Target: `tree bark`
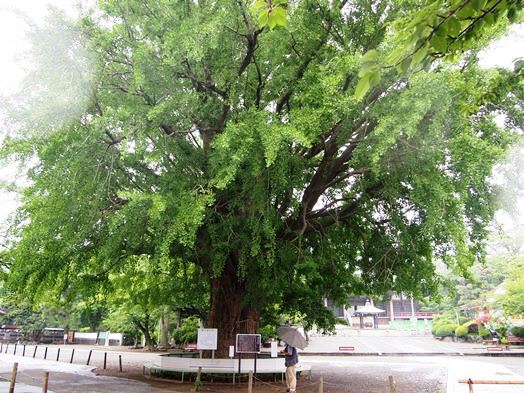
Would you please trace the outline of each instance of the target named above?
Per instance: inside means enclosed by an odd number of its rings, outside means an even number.
[[[228,356],[229,348],[230,345],[235,345],[236,334],[241,333],[257,333],[260,313],[259,309],[251,305],[243,305],[241,300],[245,298],[246,290],[243,282],[237,278],[237,271],[238,263],[234,255],[229,257],[220,276],[211,279],[210,310],[206,328],[218,328],[218,335],[216,356],[224,358]]]
[[[169,309],[167,306],[163,307],[163,311],[159,321],[160,328],[159,347],[162,348],[168,348],[169,346]]]

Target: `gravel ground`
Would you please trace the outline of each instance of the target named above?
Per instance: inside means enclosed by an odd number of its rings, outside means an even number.
[[[441,362],[426,360],[422,362],[414,358],[400,358],[386,357],[377,359],[365,357],[339,358],[319,357],[306,358],[302,361],[312,365],[313,369],[312,381],[308,381],[303,375],[298,377],[297,391],[307,393],[317,393],[321,375],[325,393],[384,393],[390,391],[389,376],[393,376],[398,392],[407,393],[444,393],[446,389],[447,367]],[[189,392],[194,388],[194,384],[186,383],[182,384],[176,381],[150,381],[143,377],[141,365],[129,366],[125,373],[109,370],[95,370],[95,374],[123,377],[143,382],[148,382],[156,389],[166,389],[166,391]],[[246,381],[236,385],[229,383],[221,383],[204,381],[201,391],[218,393],[237,392],[246,392],[248,387]],[[254,387],[253,391],[259,393],[270,393],[285,392],[285,386],[280,382],[270,382],[257,380]]]

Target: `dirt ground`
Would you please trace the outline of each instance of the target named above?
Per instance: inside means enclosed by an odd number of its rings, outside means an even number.
[[[389,375],[393,377],[398,392],[409,393],[442,393],[446,391],[446,382],[447,371],[444,366],[432,362],[422,363],[400,359],[390,359],[383,358],[381,362],[369,361],[356,357],[349,363],[336,360],[331,361],[328,359],[313,363],[313,373],[311,381],[302,376],[298,376],[297,392],[304,393],[318,393],[321,376],[323,381],[323,392],[328,393],[385,393],[391,391],[389,380]],[[143,376],[141,364],[129,367],[122,374],[116,370],[93,370],[98,375],[102,375],[127,378],[148,383],[153,388],[174,392],[193,392],[196,384],[187,382],[183,384],[178,381],[150,380]],[[199,391],[217,393],[240,392],[247,392],[247,382],[245,379],[237,384],[204,381]],[[260,393],[270,393],[285,392],[286,388],[281,381],[262,381],[256,378],[253,392]]]

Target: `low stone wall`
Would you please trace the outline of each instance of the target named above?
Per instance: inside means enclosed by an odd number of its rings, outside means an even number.
[[[186,370],[197,369],[200,367],[205,371],[205,369],[238,371],[239,363],[239,359],[231,359],[187,358],[172,356],[160,356],[159,366],[168,369]],[[281,372],[285,369],[284,358],[280,357],[281,358],[265,358],[257,359],[256,366],[257,372],[261,372],[265,371],[270,372]],[[245,372],[254,371],[255,365],[254,359],[241,359],[240,362],[241,372]]]

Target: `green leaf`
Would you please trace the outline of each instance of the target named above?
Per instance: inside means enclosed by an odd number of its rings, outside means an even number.
[[[423,47],[416,51],[414,55],[411,63],[411,67],[413,67],[417,65],[422,62],[422,61],[426,56],[428,52],[429,48],[429,44],[427,42]]]
[[[485,6],[486,2],[486,0],[472,0],[471,5],[474,10],[478,12],[479,11]]]
[[[271,12],[270,17],[270,18],[274,18],[276,22],[276,24],[285,27],[287,22],[287,12],[281,7],[274,7]]]
[[[371,88],[378,85],[380,83],[381,77],[381,73],[377,70],[370,73],[370,88]]]
[[[409,69],[412,61],[411,56],[408,57],[402,61],[402,63],[397,66],[397,71],[401,74],[405,74]]]
[[[524,69],[524,60],[522,59],[518,59],[520,60],[515,61],[514,65],[514,69],[515,73],[517,73]]]
[[[268,10],[268,5],[267,1],[263,0],[255,0],[249,7],[251,12],[255,14],[260,12],[262,10]]]
[[[362,62],[364,63],[368,63],[377,62],[378,60],[378,52],[374,49],[372,49],[365,53],[363,57],[362,58]]]
[[[270,13],[269,11],[268,18],[268,25],[272,30],[275,26],[276,28],[277,23],[276,19],[271,11]]]
[[[369,90],[371,86],[370,79],[372,75],[370,74],[372,73],[368,73],[362,78],[361,78],[356,87],[355,92],[355,97],[357,100],[361,100]]]
[[[495,23],[495,15],[494,17],[493,13],[488,13],[484,18],[485,21],[487,25],[491,25]]]
[[[452,36],[456,36],[461,30],[461,24],[457,17],[453,16],[451,16],[444,25],[446,27],[448,34]]]
[[[508,20],[512,23],[516,22],[518,19],[518,13],[516,9],[517,8],[512,7],[508,9],[507,14]]]
[[[263,10],[265,11],[260,12],[258,19],[258,23],[260,28],[261,28],[265,27],[268,23],[269,16],[269,12],[267,10]]]
[[[445,37],[438,35],[434,34],[436,35],[433,35],[430,41],[430,45],[438,52],[444,53],[447,51],[447,47],[448,43]]]

